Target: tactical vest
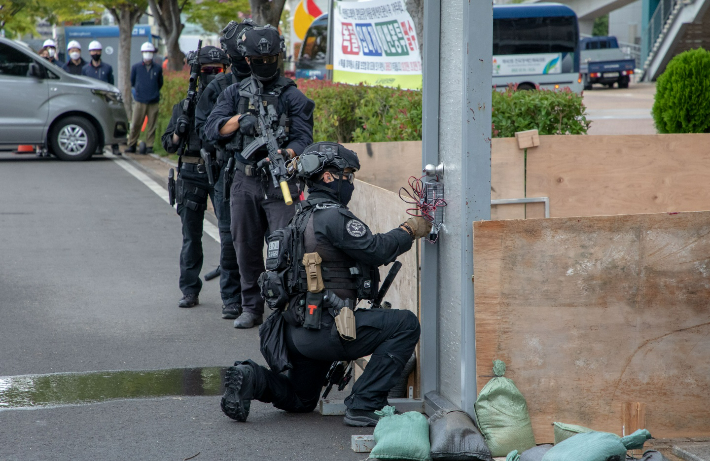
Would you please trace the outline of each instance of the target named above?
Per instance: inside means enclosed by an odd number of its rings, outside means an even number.
[[[306,200],[298,212],[287,226],[274,232],[267,237],[267,258],[265,262],[266,271],[259,278],[261,293],[270,308],[284,310],[284,316],[289,323],[303,325],[305,319],[306,297],[315,294],[309,290],[308,270],[304,264],[304,255],[317,253],[321,260],[319,265],[323,283],[322,290],[331,290],[342,299],[363,299],[370,300],[376,297],[379,286],[379,272],[377,268],[360,263],[354,260],[328,242],[318,242],[314,228],[314,215],[322,210],[332,208],[344,208],[340,203],[324,199]]]
[[[274,121],[271,128],[275,130],[280,126],[284,126],[287,133],[290,125],[290,121],[286,115],[288,108],[283,105],[279,99],[281,94],[290,87],[296,85],[292,80],[280,76],[275,85],[267,92],[262,95],[262,100],[264,104],[273,106],[276,112],[279,116],[278,120]],[[254,140],[254,137],[245,135],[238,130],[232,143],[230,143],[229,148],[234,151],[236,160],[244,164],[249,164],[253,165],[267,156],[268,151],[265,145],[258,150],[247,160],[242,157],[240,152]],[[258,114],[258,110],[251,104],[251,100],[247,97],[241,96],[237,105],[237,114],[244,114],[249,113]],[[250,91],[252,77],[243,80],[239,86],[240,91]],[[286,144],[288,138],[281,141],[280,147]]]

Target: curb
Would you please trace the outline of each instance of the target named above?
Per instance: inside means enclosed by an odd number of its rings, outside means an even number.
[[[159,156],[158,154],[152,153],[151,152],[150,156],[167,164],[174,168],[178,168],[178,164],[164,157]]]

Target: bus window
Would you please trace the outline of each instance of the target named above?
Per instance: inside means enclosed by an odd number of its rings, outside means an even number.
[[[316,25],[310,28],[307,33],[304,42],[302,46],[299,60],[310,61],[325,61],[326,57],[327,25]]]

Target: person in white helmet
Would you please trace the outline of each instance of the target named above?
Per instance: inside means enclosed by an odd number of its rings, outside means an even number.
[[[52,63],[60,67],[62,67],[64,63],[58,60],[57,55],[57,46],[55,41],[51,39],[47,39],[43,44],[42,51],[47,51],[47,60]]]
[[[141,47],[142,61],[132,66],[130,79],[132,88],[133,105],[131,125],[126,152],[136,153],[136,146],[143,122],[146,116],[148,117],[146,129],[146,142],[147,148],[146,153],[151,153],[153,149],[161,88],[163,84],[163,75],[161,66],[153,60],[155,48],[151,42],[145,42]]]
[[[81,44],[77,41],[73,40],[68,43],[67,47],[69,59],[62,67],[65,71],[71,74],[76,75],[81,75],[83,67],[87,64],[85,60],[81,57]]]
[[[81,75],[97,79],[113,85],[114,81],[112,66],[106,63],[102,62],[101,58],[102,54],[102,44],[97,40],[90,42],[88,49],[92,60],[82,68]]]

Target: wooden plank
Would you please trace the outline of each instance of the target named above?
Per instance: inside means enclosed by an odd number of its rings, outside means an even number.
[[[477,381],[480,390],[489,380],[493,358],[503,359],[508,365],[507,377],[512,378],[527,400],[537,443],[553,442],[552,422],[558,421],[621,434],[624,403],[644,403],[625,418],[647,428],[656,438],[699,437],[710,433],[710,414],[707,410],[710,381],[710,212],[697,212],[557,219],[478,222],[474,223]]]
[[[491,200],[525,198],[525,151],[520,149],[515,138],[493,138],[492,143],[491,170]],[[525,219],[525,205],[496,205],[491,207],[491,220],[514,219]]]
[[[710,153],[710,134],[680,134],[675,135],[583,136],[541,136],[540,146],[532,150],[527,162],[527,197],[549,196],[552,217],[585,216],[710,210]],[[536,210],[542,210],[542,205],[528,208],[528,217],[543,217]]]

